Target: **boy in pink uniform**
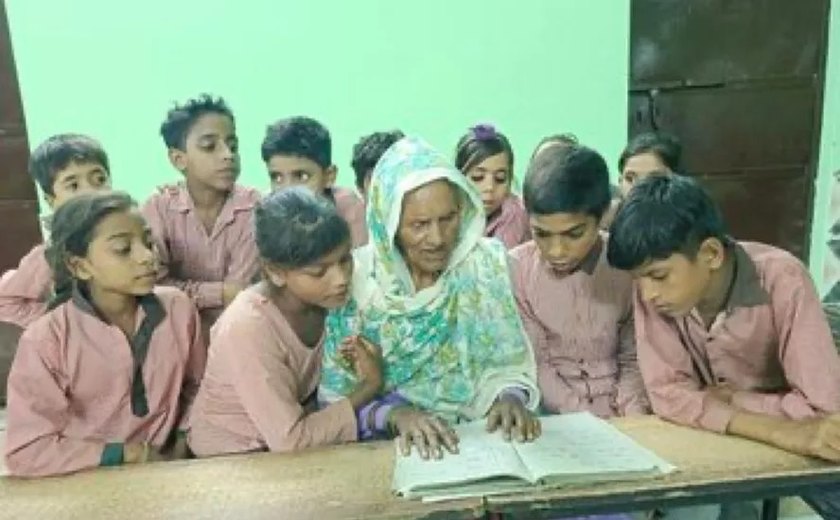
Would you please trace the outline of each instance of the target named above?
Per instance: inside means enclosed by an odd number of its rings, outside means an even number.
[[[268,127],[261,148],[262,157],[267,167],[273,190],[300,185],[308,187],[313,193],[324,196],[334,203],[338,212],[347,222],[350,228],[353,248],[367,244],[368,239],[364,203],[353,190],[335,186],[337,168],[332,161],[332,143],[330,133],[324,125],[311,118],[299,116],[277,121]]]
[[[257,253],[253,235],[253,210],[260,197],[259,191],[235,184],[241,171],[234,115],[222,99],[203,95],[170,109],[160,131],[167,148],[170,162],[184,177],[183,184],[164,186],[146,201],[142,211],[152,230],[160,262],[161,283],[178,287],[191,297],[200,311],[206,330],[241,289],[249,285],[258,272]]]
[[[189,445],[199,457],[253,451],[292,451],[314,446],[357,440],[356,411],[372,400],[380,390],[382,380],[379,353],[363,339],[355,338],[343,346],[346,361],[355,365],[360,383],[349,395],[319,410],[315,397],[320,378],[326,312],[347,301],[353,265],[349,228],[330,201],[302,187],[279,190],[268,196],[256,209],[256,234],[264,276],[261,282],[243,291],[223,314],[213,329],[207,371],[192,413]]]
[[[55,210],[67,201],[80,194],[97,191],[110,190],[111,182],[108,157],[99,142],[85,135],[73,134],[60,134],[49,138],[38,146],[31,154],[29,165],[30,174],[43,192],[45,200],[51,209]],[[21,261],[17,269],[7,271],[0,279],[0,321],[24,328],[45,313],[52,283],[52,273],[44,255],[45,245],[39,243]]]
[[[813,283],[804,265],[791,254],[769,245],[736,241],[726,235],[720,213],[706,192],[690,178],[672,175],[648,178],[633,187],[616,215],[608,248],[608,261],[617,268],[631,272],[637,282],[634,309],[639,362],[654,412],[670,421],[715,432],[748,438],[802,455],[840,462],[840,362]],[[826,513],[835,501],[822,494],[809,497],[817,508]]]
[[[152,248],[150,231],[128,195],[117,192],[79,195],[55,211],[48,254],[55,276],[55,294],[46,314],[31,324],[21,337],[9,379],[6,451],[6,466],[14,476],[42,476],[66,473],[94,467],[186,456],[185,438],[175,431],[186,426],[187,411],[200,383],[206,356],[196,310],[189,299],[177,289],[155,288],[156,258]]]
[[[649,408],[636,358],[632,311],[632,279],[629,274],[613,268],[606,261],[606,236],[599,231],[599,223],[611,200],[607,166],[602,157],[593,150],[576,146],[568,150],[555,146],[543,150],[531,164],[525,178],[523,194],[534,239],[512,250],[515,294],[522,318],[536,355],[543,410],[552,413],[564,413],[586,410],[602,417],[647,413]]]
[[[509,249],[525,242],[531,238],[527,215],[520,198],[511,192],[514,173],[513,169],[514,159],[513,150],[507,137],[490,125],[481,124],[473,127],[459,139],[456,147],[455,160],[455,167],[470,179],[480,193],[486,216],[485,236],[498,239]]]

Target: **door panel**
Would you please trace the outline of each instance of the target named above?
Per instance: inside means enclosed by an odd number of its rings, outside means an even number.
[[[21,257],[33,246],[41,241],[36,190],[33,182],[27,173],[29,153],[24,115],[13,56],[4,0],[0,0],[0,236],[3,242],[0,248],[0,273],[17,265]]]
[[[683,145],[683,166],[687,173],[701,178],[718,202],[734,237],[745,240],[756,240],[780,246],[806,260],[810,241],[810,228],[819,141],[827,34],[828,0],[793,2],[786,0],[693,0],[685,3],[668,0],[631,0],[631,52],[628,127],[629,136],[651,131],[665,131],[678,137]]]

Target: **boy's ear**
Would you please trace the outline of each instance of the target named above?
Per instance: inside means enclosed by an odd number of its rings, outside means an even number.
[[[185,152],[176,148],[170,148],[168,151],[168,157],[170,162],[176,169],[182,173],[185,173],[187,165],[187,160]]]
[[[263,273],[266,279],[273,285],[279,288],[286,286],[286,274],[285,270],[262,259],[260,261]]]
[[[92,277],[90,265],[87,259],[83,257],[75,256],[70,255],[65,260],[65,265],[73,277],[79,280],[85,281],[89,281]]]
[[[334,186],[337,176],[338,169],[334,164],[324,170],[325,180],[325,187],[330,188]]]
[[[712,270],[719,269],[724,263],[726,252],[726,248],[722,241],[717,238],[711,237],[706,239],[702,242],[698,251],[698,259],[708,268]]]

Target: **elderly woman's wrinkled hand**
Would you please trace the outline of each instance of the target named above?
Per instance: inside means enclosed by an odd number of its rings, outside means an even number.
[[[408,406],[396,408],[390,412],[389,425],[393,427],[399,435],[399,445],[402,455],[409,456],[413,445],[422,459],[430,458],[439,459],[443,456],[443,448],[453,454],[458,453],[458,437],[456,433],[444,420],[429,413]]]
[[[501,396],[491,408],[487,416],[487,432],[493,432],[501,428],[503,438],[509,441],[513,438],[520,442],[531,442],[541,435],[541,425],[539,420],[531,411],[527,409],[521,401],[515,397],[509,396]]]

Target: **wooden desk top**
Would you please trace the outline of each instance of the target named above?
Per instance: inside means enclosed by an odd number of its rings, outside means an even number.
[[[503,497],[488,497],[488,511],[509,513],[522,518],[558,517],[558,515],[617,511],[642,510],[666,503],[671,505],[709,503],[711,497],[717,497],[719,502],[735,500],[748,500],[796,495],[832,483],[840,489],[840,466],[793,454],[759,443],[673,425],[651,416],[615,419],[611,422],[621,430],[677,467],[677,471],[662,478],[598,484],[593,486],[548,490]]]
[[[393,444],[386,442],[348,445],[285,455],[263,453],[220,458],[139,465],[83,472],[71,476],[32,480],[0,478],[0,518],[5,519],[143,519],[221,519],[244,520],[269,519],[322,519],[470,518],[480,517],[484,511],[482,498],[439,504],[424,504],[395,497],[390,492],[394,452]]]
[[[395,498],[390,493],[394,451],[391,443],[355,444],[287,455],[265,454],[131,466],[85,472],[67,477],[32,480],[0,478],[0,519],[117,518],[136,519],[169,518],[250,520],[267,518],[304,519],[479,518],[486,510],[526,513],[527,518],[572,507],[606,510],[615,509],[615,504],[640,505],[646,500],[678,501],[684,498],[708,498],[725,490],[769,490],[771,495],[792,494],[777,481],[785,478],[785,486],[840,480],[840,468],[754,443],[670,425],[652,417],[615,420],[616,426],[680,468],[679,472],[657,480],[641,480],[494,498],[427,504]]]

